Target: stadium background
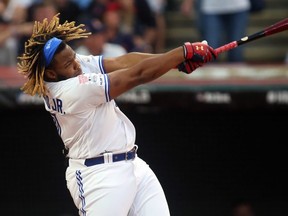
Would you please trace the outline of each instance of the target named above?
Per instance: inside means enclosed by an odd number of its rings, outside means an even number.
[[[232,203],[240,199],[246,199],[253,203],[259,216],[285,216],[288,211],[287,162],[288,82],[287,78],[288,66],[284,62],[288,45],[286,32],[251,44],[246,50],[247,64],[234,66],[222,64],[201,69],[191,76],[177,75],[172,71],[166,76],[148,85],[141,86],[119,98],[117,102],[120,107],[134,123],[137,131],[137,142],[140,156],[147,161],[158,176],[166,193],[171,210],[171,215],[188,216],[229,216]],[[1,178],[2,206],[1,215],[75,216],[77,212],[65,186],[65,162],[62,152],[62,143],[58,136],[50,116],[44,109],[41,100],[23,95],[18,88],[24,81],[13,68],[0,67],[1,158]],[[287,17],[287,2],[276,0],[283,3],[282,7],[276,8],[271,0],[268,0],[269,10],[252,16],[249,31],[254,32],[282,17]],[[180,20],[171,9],[166,16],[170,24],[167,41],[169,45],[187,40],[182,35],[195,35],[187,25],[189,20]],[[179,23],[184,25],[179,29]],[[178,28],[173,30],[173,26]]]

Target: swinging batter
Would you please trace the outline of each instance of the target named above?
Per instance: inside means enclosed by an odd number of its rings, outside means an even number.
[[[68,152],[69,164],[66,171],[67,186],[76,205],[79,210],[79,215],[92,216],[125,216],[129,215],[154,216],[166,216],[170,214],[164,192],[156,176],[148,165],[137,156],[137,147],[135,143],[135,128],[128,118],[124,115],[116,104],[114,99],[132,88],[156,79],[178,65],[181,71],[189,73],[216,57],[214,50],[205,43],[187,43],[166,53],[160,54],[131,53],[112,59],[104,59],[100,56],[85,56],[77,54],[66,42],[90,35],[81,27],[84,25],[74,26],[74,22],[60,24],[57,14],[49,23],[46,19],[41,23],[36,21],[32,35],[25,45],[25,53],[19,57],[18,71],[29,79],[21,89],[28,94],[33,95],[38,94],[44,98],[46,111],[50,112],[59,133]]]

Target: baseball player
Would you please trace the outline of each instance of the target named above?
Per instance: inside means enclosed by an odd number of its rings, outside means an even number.
[[[41,22],[35,22],[33,33],[31,37],[25,44],[25,52],[18,59],[18,72],[27,77],[27,81],[21,89],[26,93],[32,95],[36,94],[43,97],[46,111],[50,112],[59,133],[68,152],[69,164],[66,171],[67,186],[76,206],[79,210],[79,215],[88,216],[125,216],[129,215],[154,216],[166,216],[170,214],[164,192],[156,176],[151,169],[137,154],[137,145],[135,145],[135,128],[128,118],[121,111],[113,99],[134,87],[156,79],[175,67],[186,73],[190,73],[199,67],[217,57],[213,48],[205,43],[191,43],[187,42],[183,45],[163,54],[129,53],[115,58],[105,59],[101,56],[84,56],[78,54],[66,43],[72,40],[89,36],[89,32],[82,28],[84,25],[75,26],[75,22],[66,22],[60,25],[57,13],[49,23],[46,18]]]

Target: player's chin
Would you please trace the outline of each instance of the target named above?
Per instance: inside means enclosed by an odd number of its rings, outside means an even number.
[[[75,77],[81,75],[82,74],[82,70],[80,69],[76,71],[74,75]]]

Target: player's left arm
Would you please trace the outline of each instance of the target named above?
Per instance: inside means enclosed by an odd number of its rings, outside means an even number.
[[[131,52],[121,56],[113,58],[107,58],[103,59],[103,62],[106,73],[109,73],[117,70],[130,68],[146,58],[155,57],[161,55],[161,54],[142,53],[140,52]],[[197,53],[199,51],[207,54],[210,50],[211,49],[208,45],[207,41],[203,40],[205,41],[190,44],[189,42],[187,47],[190,47],[191,49],[186,51],[189,53],[196,53],[193,58],[189,59],[187,59],[180,64],[175,67],[177,67],[179,71],[189,74],[191,73],[199,67],[203,66],[204,62],[203,61]],[[213,51],[212,53],[215,60],[217,58],[217,54]],[[195,50],[199,48],[198,47],[203,50]],[[185,45],[184,48],[186,47]]]
[[[113,58],[104,58],[103,61],[104,66],[106,73],[109,73],[120,69],[124,69],[129,68],[135,65],[144,59],[157,56],[158,54],[145,53],[137,52],[132,52]]]

